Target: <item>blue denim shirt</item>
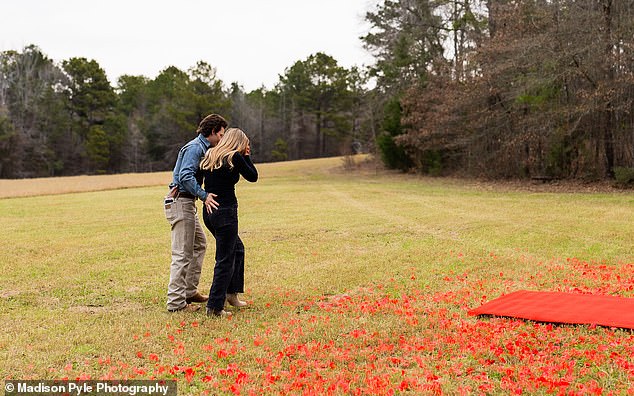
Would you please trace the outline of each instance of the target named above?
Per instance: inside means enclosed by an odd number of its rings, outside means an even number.
[[[183,146],[179,152],[173,173],[173,180],[169,187],[172,188],[177,186],[180,192],[186,192],[198,197],[204,201],[208,195],[202,188],[196,176],[199,175],[199,164],[210,145],[209,141],[200,134],[198,136]]]

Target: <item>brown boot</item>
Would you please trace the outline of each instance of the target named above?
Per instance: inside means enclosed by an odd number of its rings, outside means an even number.
[[[184,306],[184,307],[176,309],[171,309],[167,311],[171,312],[195,312],[199,310],[200,308],[200,306],[189,304],[188,304]]]
[[[198,292],[192,296],[185,299],[187,304],[194,303],[202,303],[207,302],[208,298],[207,296],[202,295]]]
[[[226,302],[232,306],[235,307],[244,307],[248,305],[246,302],[239,300],[238,295],[237,293],[228,293],[226,296]]]

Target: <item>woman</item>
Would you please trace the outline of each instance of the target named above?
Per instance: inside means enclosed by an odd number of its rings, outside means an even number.
[[[206,192],[217,194],[218,209],[212,211],[204,205],[203,210],[203,221],[216,239],[216,249],[214,273],[213,281],[207,303],[207,314],[211,316],[231,316],[231,313],[224,310],[225,301],[234,306],[245,306],[248,304],[238,299],[238,293],[243,293],[244,283],[244,246],[238,235],[238,203],[235,193],[235,185],[239,180],[241,175],[250,182],[256,182],[258,178],[258,173],[250,158],[250,149],[249,140],[243,131],[237,128],[229,128],[216,146],[208,150],[200,164],[204,177],[204,188]]]

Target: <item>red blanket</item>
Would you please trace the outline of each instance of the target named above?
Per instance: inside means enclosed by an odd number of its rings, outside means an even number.
[[[634,329],[634,298],[599,295],[580,294],[557,292],[517,291],[493,300],[475,309],[468,311],[469,315],[493,315],[520,318],[543,322],[578,324],[585,324]]]

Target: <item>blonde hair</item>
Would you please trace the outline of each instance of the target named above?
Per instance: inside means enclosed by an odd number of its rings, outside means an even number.
[[[208,149],[203,159],[200,164],[200,169],[213,171],[222,167],[226,162],[232,170],[233,166],[232,159],[236,152],[244,153],[249,143],[249,140],[245,133],[239,128],[230,128],[225,131],[224,135],[215,147]]]

